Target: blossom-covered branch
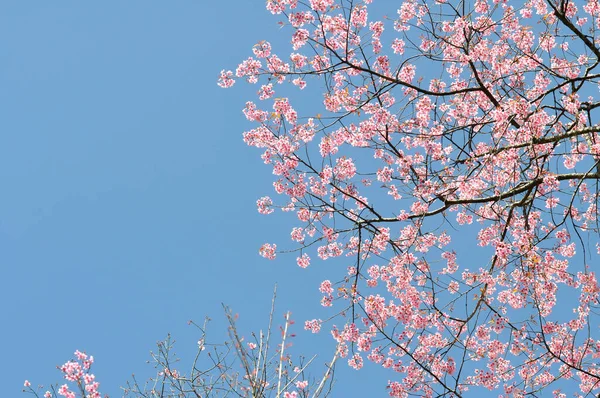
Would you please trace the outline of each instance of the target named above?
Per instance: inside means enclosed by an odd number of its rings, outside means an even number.
[[[600,71],[600,3],[596,0],[505,0],[447,1],[404,0],[395,4],[374,0],[267,0],[266,5],[286,29],[292,49],[285,56],[276,53],[268,41],[260,41],[234,71],[222,71],[219,85],[231,88],[238,79],[258,86],[258,102],[248,101],[243,112],[254,127],[243,134],[246,144],[262,149],[262,160],[273,167],[276,198],[265,196],[256,203],[261,214],[273,214],[275,209],[296,213],[299,222],[290,231],[299,267],[308,268],[314,256],[345,265],[335,282],[327,280],[321,284],[322,304],[344,315],[329,328],[349,366],[360,369],[365,359],[398,373],[387,385],[390,396],[461,396],[480,387],[512,396],[536,395],[545,390],[557,397],[576,390],[582,395],[600,393],[598,294],[600,290],[593,265],[598,252],[598,199],[600,172],[600,126],[598,122]],[[275,259],[278,246],[268,243],[261,248],[262,256]],[[305,325],[316,333],[324,323],[316,318]]]

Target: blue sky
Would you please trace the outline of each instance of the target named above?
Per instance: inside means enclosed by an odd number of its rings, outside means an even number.
[[[246,100],[253,96],[255,88],[237,84],[232,90],[221,90],[215,83],[221,68],[234,68],[261,38],[277,42],[279,27],[260,1],[236,1],[230,4],[200,1],[126,1],[83,2],[66,0],[59,2],[0,2],[0,86],[0,183],[0,261],[2,272],[0,295],[4,326],[0,330],[4,358],[0,363],[5,396],[19,396],[25,378],[35,385],[61,382],[56,366],[71,358],[76,348],[95,355],[94,371],[105,395],[120,396],[120,389],[134,372],[141,381],[152,375],[149,352],[169,331],[178,341],[178,354],[193,355],[197,335],[186,321],[214,318],[210,331],[214,342],[224,341],[226,331],[220,303],[226,303],[240,314],[240,327],[244,333],[266,327],[273,285],[279,285],[278,314],[291,309],[300,335],[296,344],[305,354],[322,353],[321,364],[331,357],[331,338],[300,333],[304,320],[320,317],[318,282],[340,274],[326,263],[310,272],[299,269],[292,254],[270,262],[257,255],[261,244],[289,234],[289,217],[263,217],[256,212],[255,200],[272,192],[272,175],[254,150],[245,146],[240,134],[249,127],[241,111]],[[373,391],[363,380],[349,378],[337,391]],[[337,377],[354,373],[340,365]],[[385,396],[385,377],[378,387]]]

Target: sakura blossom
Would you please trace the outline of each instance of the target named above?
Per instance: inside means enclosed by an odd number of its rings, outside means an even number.
[[[598,308],[600,290],[594,268],[599,250],[598,181],[600,177],[600,127],[598,119],[600,76],[599,1],[560,0],[444,1],[404,0],[396,4],[326,0],[299,2],[268,0],[266,9],[283,18],[282,32],[290,46],[270,65],[262,62],[276,56],[266,41],[252,49],[254,57],[242,59],[234,74],[222,71],[218,85],[231,88],[234,79],[260,85],[260,107],[251,101],[243,111],[251,125],[243,136],[246,143],[256,148],[272,171],[276,196],[257,202],[260,213],[274,213],[277,207],[297,214],[290,223],[291,239],[278,242],[283,252],[296,252],[297,264],[309,273],[328,263],[339,265],[337,277],[323,281],[318,288],[324,310],[331,311],[331,319],[306,321],[305,329],[315,333],[326,327],[349,366],[359,371],[369,361],[398,375],[385,386],[390,396],[465,396],[470,392],[490,390],[503,396],[600,394],[600,341]],[[295,86],[289,97],[273,98],[272,83]],[[263,244],[260,255],[275,259],[276,244]],[[308,90],[322,90],[308,100]],[[309,257],[316,260],[307,268]]]

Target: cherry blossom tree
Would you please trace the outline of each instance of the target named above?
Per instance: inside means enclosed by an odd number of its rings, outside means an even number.
[[[183,364],[174,351],[175,341],[170,335],[157,343],[157,351],[151,353],[156,375],[145,382],[141,382],[133,375],[132,380],[122,387],[124,397],[139,398],[232,397],[325,398],[330,396],[333,388],[335,364],[339,356],[337,348],[332,349],[332,358],[326,363],[322,375],[315,377],[314,369],[317,356],[296,358],[290,354],[291,340],[296,336],[291,332],[294,324],[290,312],[285,313],[279,331],[274,326],[276,292],[274,292],[267,328],[245,339],[237,325],[237,318],[228,307],[223,307],[229,325],[228,329],[229,339],[223,343],[214,343],[214,338],[210,339],[207,332],[210,319],[206,318],[201,326],[190,320],[188,324],[197,328],[199,332],[199,338],[191,364]],[[109,397],[100,393],[100,384],[91,370],[95,358],[79,351],[75,351],[75,358],[58,367],[66,382],[45,387],[41,385],[33,386],[29,380],[25,380],[23,391],[39,398],[98,398]]]
[[[247,144],[261,149],[263,162],[273,167],[275,197],[263,196],[257,203],[259,213],[294,212],[299,220],[290,228],[298,266],[306,268],[317,258],[344,265],[333,279],[321,282],[322,302],[336,317],[325,325],[318,319],[306,322],[305,328],[315,332],[327,327],[347,364],[359,370],[368,361],[394,372],[387,386],[390,396],[462,397],[486,388],[501,396],[588,396],[600,393],[600,345],[597,268],[599,223],[600,129],[596,115],[600,77],[600,4],[598,0],[374,0],[267,0],[266,7],[277,18],[292,47],[276,54],[269,41],[260,41],[234,71],[222,70],[218,85],[231,88],[237,80],[256,85],[258,100],[247,102],[243,112],[254,126],[242,135]],[[272,260],[285,242],[264,243],[259,254]]]

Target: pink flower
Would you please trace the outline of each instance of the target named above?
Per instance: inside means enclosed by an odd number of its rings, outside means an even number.
[[[31,383],[27,380],[25,380],[24,385],[24,387],[30,387],[31,385]]]
[[[234,85],[235,81],[232,77],[233,76],[233,72],[231,71],[227,71],[223,70],[220,72],[220,76],[217,84],[222,88],[226,88],[230,87]]]
[[[459,283],[456,281],[451,281],[449,284],[448,288],[448,292],[451,294],[454,294],[458,292],[459,290]]]
[[[551,209],[551,208],[555,208],[558,204],[559,202],[559,198],[552,196],[554,197],[550,197],[546,200],[546,204],[545,207]]]
[[[333,289],[332,284],[330,280],[325,280],[321,282],[319,290],[320,292],[325,294],[329,294],[333,293]]]
[[[73,392],[69,391],[68,385],[64,384],[59,388],[58,393],[58,394],[67,398],[76,398],[75,394]]]
[[[261,41],[253,47],[253,51],[256,57],[261,58],[266,58],[270,56],[271,52],[271,46],[269,42],[265,41]]]
[[[256,201],[258,212],[261,214],[267,215],[273,213],[274,211],[272,207],[273,203],[272,199],[268,196],[264,196]]]
[[[85,374],[83,378],[84,378],[85,385],[86,384],[90,384],[94,382],[95,376],[92,374]]]
[[[301,89],[301,90],[305,88],[306,86],[306,81],[301,78],[297,78],[292,80],[292,83]]]
[[[270,82],[268,85],[262,85],[260,90],[259,91],[259,99],[261,100],[265,100],[272,97],[275,93],[274,89],[273,91],[273,86]]]
[[[293,34],[292,39],[292,43],[294,50],[297,50],[304,46],[307,42],[309,38],[309,34],[308,30],[304,29],[299,29]]]
[[[274,260],[276,256],[276,250],[277,246],[274,244],[265,243],[259,250],[259,254],[263,257],[272,260]]]
[[[310,264],[310,257],[308,256],[309,255],[305,253],[301,256],[297,258],[297,265],[302,268],[307,268]]]
[[[360,370],[363,366],[363,360],[361,356],[357,353],[353,355],[348,361],[349,366],[350,366],[356,370]]]
[[[314,319],[310,321],[305,321],[305,330],[309,330],[313,333],[317,333],[320,331],[321,327],[321,322],[323,321],[316,319]]]
[[[329,7],[330,7],[334,4],[334,0],[310,0],[310,5],[313,10],[320,12],[326,12]]]

